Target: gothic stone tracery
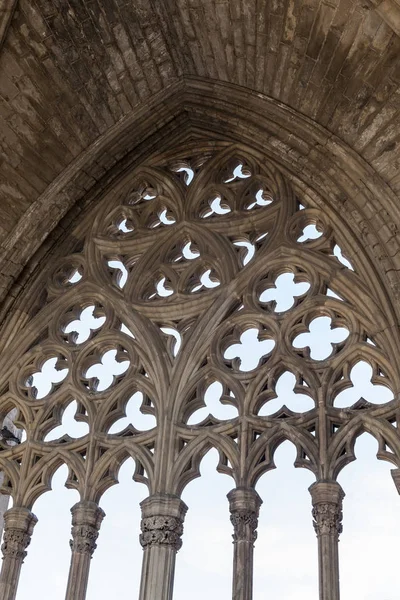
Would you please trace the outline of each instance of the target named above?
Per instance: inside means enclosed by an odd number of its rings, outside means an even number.
[[[50,264],[29,289],[32,319],[19,333],[1,362],[2,415],[17,411],[16,425],[24,431],[21,445],[3,439],[0,462],[4,475],[2,491],[13,496],[15,506],[31,509],[36,499],[49,488],[53,474],[63,462],[69,466],[67,485],[79,491],[82,502],[97,506],[105,490],[117,481],[119,467],[128,456],[135,458],[135,479],[148,485],[153,512],[144,506],[141,541],[146,552],[147,574],[160,558],[159,546],[169,546],[166,570],[172,578],[175,552],[180,549],[185,510],[178,499],[187,482],[199,475],[200,460],[212,446],[219,450],[219,470],[232,476],[235,488],[252,492],[261,475],[274,467],[274,452],[283,440],[291,440],[297,449],[296,466],[311,469],[318,482],[334,482],[340,470],[354,458],[354,441],[361,432],[370,431],[379,441],[378,456],[399,465],[400,439],[394,423],[398,414],[399,364],[398,340],[392,335],[392,308],[381,292],[382,284],[347,226],[334,211],[323,211],[299,196],[274,164],[244,148],[224,142],[189,146],[185,150],[156,155],[128,175],[75,225],[67,244],[71,250]],[[253,498],[254,507],[231,510],[235,542],[245,537],[249,548],[235,552],[236,567],[249,557],[256,535],[259,502]],[[318,535],[341,530],[341,505],[329,499],[314,504],[313,514]],[[92,555],[101,521],[99,514],[96,523],[82,520],[73,527],[73,553]],[[133,422],[118,433],[111,431],[135,396],[141,399],[140,411],[156,420],[148,430]],[[383,390],[381,396],[361,397],[346,406],[346,390],[355,387],[354,370],[361,366],[368,371],[372,388]],[[87,426],[80,438],[63,431],[58,438],[47,440],[73,402],[77,422]],[[241,599],[251,599],[251,582],[236,581],[242,592]],[[84,598],[87,583],[77,591],[70,577],[70,598]],[[308,403],[305,410],[295,403],[300,396]],[[282,381],[292,381],[281,398]],[[13,533],[5,533],[6,551]],[[142,583],[141,599],[149,598]],[[323,600],[335,600],[337,596],[327,594]]]

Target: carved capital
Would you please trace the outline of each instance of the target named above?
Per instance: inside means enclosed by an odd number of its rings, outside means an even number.
[[[342,532],[342,502],[344,497],[344,493],[338,482],[317,482],[310,487],[310,491],[312,498],[313,507],[312,514],[314,528],[318,536],[325,534],[339,536]]]
[[[31,536],[23,531],[14,528],[8,530],[4,532],[3,543],[1,549],[4,557],[10,557],[23,560],[27,554],[26,549],[29,545],[31,540]]]
[[[143,517],[141,523],[140,545],[145,549],[155,545],[169,546],[178,552],[182,545],[183,523],[187,507],[178,497],[166,494],[151,496],[141,503]]]
[[[140,542],[143,548],[150,545],[166,545],[171,546],[177,551],[181,548],[182,544],[181,537],[183,533],[183,522],[178,517],[154,516],[142,519],[141,526]]]
[[[71,508],[72,518],[72,524],[70,545],[72,552],[92,556],[97,546],[96,542],[98,537],[101,524],[105,514],[95,503],[82,501]]]
[[[4,522],[5,526],[3,540],[1,548],[4,558],[12,558],[23,561],[27,554],[26,550],[30,543],[34,527],[37,521],[36,516],[27,509],[15,507],[6,512],[4,516]]]
[[[245,540],[255,542],[257,538],[258,517],[256,513],[252,511],[240,510],[242,511],[236,511],[231,514],[230,520],[234,528],[233,541],[236,542],[240,540]]]
[[[98,537],[98,531],[95,527],[88,525],[79,525],[71,528],[72,539],[70,541],[70,546],[72,551],[76,553],[87,554],[92,556],[97,546],[96,541]]]
[[[320,503],[314,507],[312,511],[313,523],[314,528],[317,535],[332,534],[340,535],[343,529],[342,524],[342,510],[338,505],[331,503]]]
[[[228,493],[228,499],[230,504],[231,520],[234,530],[233,539],[234,543],[241,541],[255,542],[257,538],[257,532],[259,509],[261,505],[262,501],[256,491],[250,488],[237,488]]]

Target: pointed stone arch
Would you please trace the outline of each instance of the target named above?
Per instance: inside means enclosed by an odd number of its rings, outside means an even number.
[[[398,403],[399,344],[393,288],[357,231],[335,207],[326,187],[311,194],[300,186],[300,173],[288,173],[273,154],[242,141],[207,139],[194,128],[191,139],[183,146],[159,149],[117,175],[114,181],[88,198],[85,209],[71,217],[63,235],[39,262],[32,261],[30,279],[13,304],[10,320],[2,330],[10,336],[0,361],[0,408],[24,404],[27,440],[16,448],[9,446],[0,451],[0,462],[9,473],[19,508],[30,509],[34,498],[48,489],[52,473],[63,461],[71,467],[68,485],[80,491],[82,503],[98,503],[103,492],[117,481],[119,467],[129,455],[136,460],[135,479],[149,484],[150,500],[145,503],[146,556],[155,560],[157,543],[168,543],[171,554],[179,548],[184,510],[179,497],[186,483],[198,475],[201,458],[212,446],[219,450],[221,471],[232,475],[237,487],[252,491],[260,475],[272,468],[275,449],[287,438],[297,447],[296,465],[310,469],[325,490],[335,489],[337,470],[330,468],[342,451],[337,442],[358,434],[360,420],[374,429],[383,412],[362,402],[346,412],[334,407],[334,393],[349,382],[349,370],[360,356],[373,362],[375,379],[382,376],[395,395],[391,411]],[[259,416],[257,407],[276,392],[275,383],[284,366],[296,374],[298,389],[302,375],[316,406],[305,413],[283,410],[268,416]],[[219,378],[227,401],[237,401],[238,418],[221,421],[211,416],[196,426],[188,425],[184,406],[200,407],[204,393],[204,382]],[[145,433],[129,427],[118,434],[109,434],[109,423],[124,410],[124,398],[133,388],[142,390],[157,416],[157,427]],[[44,437],[46,419],[56,418],[70,398],[81,399],[90,433],[82,439],[64,438],[48,443]],[[289,272],[310,287],[288,307],[279,310],[277,303],[261,301],[264,291],[276,287],[279,275]],[[327,354],[313,355],[312,325],[321,318],[330,321],[329,330],[346,330],[344,338],[328,340]],[[98,327],[90,329],[83,341],[66,330],[90,305],[105,321]],[[219,213],[211,220],[203,210],[204,200],[211,191],[224,195],[230,214]],[[182,337],[182,352],[173,354],[162,329],[166,321]],[[175,221],[154,227],[151,205],[160,212],[166,201]],[[390,426],[388,413],[386,436],[379,434],[382,443],[400,447],[398,430]],[[245,239],[254,249],[252,260],[247,263],[234,243]],[[39,377],[50,362],[53,379],[38,395]],[[310,241],[301,234],[309,224],[314,224],[318,235]],[[121,276],[112,275],[109,261],[119,261]],[[333,251],[339,243],[350,265]],[[122,216],[130,226],[120,228],[118,219]],[[249,331],[252,336],[251,349],[245,345]],[[397,466],[400,456],[396,451],[391,459]],[[304,335],[308,341],[295,344]],[[129,280],[120,286],[122,275]]]

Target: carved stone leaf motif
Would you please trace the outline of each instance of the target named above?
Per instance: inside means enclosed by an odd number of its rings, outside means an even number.
[[[236,542],[242,540],[246,540],[254,543],[257,538],[258,516],[254,511],[249,511],[244,510],[231,513],[230,519],[234,528],[233,541]]]
[[[312,509],[313,525],[317,535],[322,535],[326,534],[333,535],[340,535],[343,529],[342,524],[342,517],[343,519],[342,509],[334,503],[319,503]]]
[[[31,536],[21,530],[13,528],[4,531],[3,542],[1,549],[4,557],[9,557],[23,560],[27,554],[26,549],[29,545],[31,540]]]
[[[72,551],[78,553],[83,554],[87,554],[92,556],[97,546],[96,541],[98,537],[99,533],[95,526],[88,525],[77,525],[72,528],[71,532],[72,534],[72,540],[70,540],[70,547]]]
[[[142,519],[141,527],[140,542],[143,548],[152,545],[166,545],[171,546],[177,551],[181,548],[182,544],[181,537],[183,533],[183,522],[179,519],[175,517],[153,516]]]

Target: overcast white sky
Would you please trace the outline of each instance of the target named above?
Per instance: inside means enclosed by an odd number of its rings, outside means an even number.
[[[346,494],[344,505],[344,529],[340,543],[341,581],[341,600],[398,600],[398,548],[400,537],[400,500],[390,475],[391,465],[376,460],[377,442],[368,435],[363,435],[356,444],[357,460],[343,471],[339,480]],[[277,469],[262,476],[257,489],[263,500],[255,552],[254,600],[318,600],[317,563],[317,543],[312,524],[309,488],[314,479],[311,473],[303,469],[294,469],[295,448],[287,441],[276,452]],[[230,600],[232,572],[232,532],[226,495],[234,486],[231,478],[216,473],[217,453],[212,450],[202,462],[202,477],[188,485],[182,497],[189,507],[182,548],[177,557],[176,582],[174,600]],[[138,540],[140,520],[139,502],[147,496],[147,488],[132,481],[133,463],[128,460],[120,471],[120,484],[112,488],[104,495],[101,504],[106,513],[92,564],[87,600],[103,600],[138,597],[142,552]],[[41,497],[33,508],[39,519],[21,576],[18,600],[64,600],[70,557],[70,507],[79,500],[76,493],[62,487],[68,473],[65,466],[57,472],[53,481],[54,490]],[[350,405],[362,395],[373,403],[387,401],[391,395],[382,386],[373,388],[368,382],[372,370],[362,362],[353,374],[356,389],[340,398],[340,405]],[[293,382],[290,375],[283,378],[278,389],[281,399],[274,400],[274,409],[260,414],[271,414],[285,402],[293,410],[309,410],[310,398],[291,395]],[[145,429],[152,427],[152,418],[138,413],[139,398],[135,397],[129,405],[129,416],[113,428],[113,432],[122,430],[129,421]],[[326,353],[328,335],[323,322],[308,339],[316,359]],[[220,405],[217,395],[209,393],[209,410],[217,409],[219,418],[236,416],[235,409]],[[86,431],[66,413],[63,428],[55,437],[65,432],[79,437]],[[249,366],[253,360],[257,342],[250,336]],[[197,422],[206,416],[199,412]],[[344,334],[336,331],[335,336]]]

